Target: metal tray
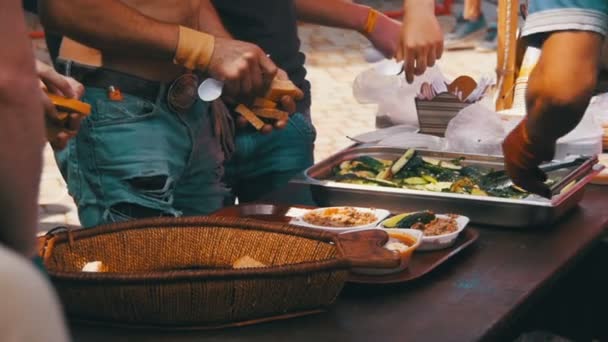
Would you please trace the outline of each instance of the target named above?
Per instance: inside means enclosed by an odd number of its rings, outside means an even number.
[[[395,213],[416,210],[433,210],[437,212],[458,214],[468,216],[473,223],[519,228],[551,224],[575,207],[584,195],[584,186],[603,168],[597,162],[597,157],[588,157],[580,165],[551,173],[577,182],[549,200],[536,196],[530,196],[524,199],[510,199],[495,197],[413,190],[340,183],[326,180],[334,167],[343,161],[366,155],[380,158],[395,159],[404,153],[406,149],[374,146],[348,148],[316,164],[305,171],[303,177],[297,178],[291,182],[310,184],[314,200],[321,206],[363,206],[387,209]],[[463,165],[477,165],[499,170],[503,169],[503,161],[501,157],[419,150],[421,155],[449,161],[459,157],[465,157]]]

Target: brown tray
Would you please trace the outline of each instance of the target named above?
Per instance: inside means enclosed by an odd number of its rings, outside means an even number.
[[[465,228],[458,237],[454,245],[449,248],[435,251],[426,251],[416,252],[407,269],[401,272],[388,275],[376,276],[351,274],[347,282],[365,284],[388,284],[408,282],[419,278],[425,275],[475,242],[479,236],[478,232],[471,228]],[[214,212],[211,216],[241,217],[267,221],[288,223],[292,218],[285,216],[290,208],[314,208],[305,206],[282,206],[267,204],[246,204],[244,205],[227,207]]]

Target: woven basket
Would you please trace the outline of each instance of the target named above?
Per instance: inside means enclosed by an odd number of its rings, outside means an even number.
[[[212,328],[248,324],[318,311],[333,303],[343,287],[351,267],[365,265],[395,267],[399,262],[399,258],[381,247],[387,239],[386,234],[380,230],[338,235],[332,233],[285,225],[244,219],[197,217],[140,220],[75,231],[51,232],[40,240],[40,253],[68,314],[73,319],[124,325],[164,328]],[[246,255],[269,266],[260,268],[232,269],[234,260]],[[103,272],[82,272],[85,262],[102,261]]]

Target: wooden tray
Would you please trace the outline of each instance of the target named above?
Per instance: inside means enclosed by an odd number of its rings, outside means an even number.
[[[441,250],[416,252],[412,258],[408,268],[402,272],[388,275],[376,276],[351,274],[347,281],[352,283],[369,284],[388,284],[408,282],[419,278],[425,275],[475,242],[480,234],[472,228],[465,228],[459,236],[452,247]],[[304,208],[309,209],[314,207],[298,206],[282,206],[267,204],[246,204],[244,205],[227,207],[215,212],[211,216],[243,217],[266,221],[279,222],[288,223],[292,218],[285,215],[291,208]]]

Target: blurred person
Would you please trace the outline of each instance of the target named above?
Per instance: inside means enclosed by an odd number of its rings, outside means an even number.
[[[562,0],[543,1],[531,0],[528,6],[529,13],[522,33],[531,46],[541,47],[541,55],[529,78],[526,96],[527,115],[506,138],[503,144],[506,171],[516,184],[529,191],[550,198],[549,188],[544,183],[546,176],[538,167],[542,162],[551,160],[554,156],[556,141],[576,127],[582,118],[596,86],[603,40],[608,30],[608,2],[601,0],[566,1]]]
[[[454,49],[469,49],[474,48],[478,51],[483,52],[488,52],[495,51],[497,47],[497,27],[495,23],[488,25],[482,10],[482,0],[464,0],[464,11],[456,18],[456,23],[452,31],[445,36],[445,48],[449,50]]]
[[[40,17],[47,31],[68,37],[63,39],[56,65],[59,71],[82,82],[86,88],[84,100],[92,105],[92,114],[84,120],[78,136],[70,141],[67,148],[55,156],[77,205],[81,222],[84,227],[143,217],[193,215],[209,214],[222,206],[227,190],[221,180],[223,175],[224,152],[214,127],[217,122],[210,112],[208,103],[202,102],[195,93],[199,78],[202,74],[225,82],[224,95],[234,98],[264,93],[277,71],[277,67],[260,48],[253,44],[215,36],[201,31],[207,20],[209,1],[136,1],[55,0],[40,2]]]
[[[300,41],[298,36],[297,21],[312,22],[330,26],[356,30],[366,36],[378,50],[389,56],[394,55],[398,46],[401,29],[401,24],[366,6],[343,1],[291,0],[269,0],[254,2],[243,0],[217,0],[212,2],[219,13],[210,13],[219,17],[217,21],[207,20],[205,29],[219,36],[247,41],[256,44],[269,54],[279,68],[279,77],[289,79],[305,93],[302,99],[296,102],[295,112],[290,118],[285,129],[272,132],[263,136],[250,126],[240,128],[236,136],[236,146],[235,153],[226,165],[226,180],[233,193],[227,200],[228,204],[234,204],[234,197],[238,197],[240,203],[257,200],[263,195],[285,184],[295,175],[313,164],[313,149],[316,132],[311,120],[310,109],[311,103],[310,84],[306,79],[305,56],[300,50]],[[374,22],[369,24],[370,16]],[[275,19],[267,20],[268,16]]]
[[[0,128],[0,199],[2,211],[0,218],[0,291],[4,297],[0,310],[0,341],[21,342],[61,342],[69,339],[58,301],[48,281],[30,260],[36,260],[35,238],[37,223],[37,199],[42,163],[42,152],[44,144],[43,101],[45,97],[40,92],[35,70],[33,54],[27,35],[21,3],[15,0],[6,0],[0,6],[0,42],[9,48],[0,49],[0,114],[2,121]]]
[[[290,80],[304,92],[304,98],[296,103],[296,109],[285,129],[262,136],[250,126],[239,130],[236,139],[236,150],[232,158],[227,162],[226,173],[227,184],[232,188],[232,195],[227,200],[228,204],[234,204],[234,197],[238,197],[240,203],[258,200],[263,195],[285,184],[295,175],[313,164],[313,150],[316,133],[311,119],[310,108],[311,104],[310,85],[306,79],[305,56],[301,51],[296,24],[300,21],[353,30],[362,33],[375,48],[390,58],[399,53],[408,57],[406,64],[406,76],[410,78],[423,72],[426,65],[431,66],[440,55],[441,35],[429,1],[424,1],[408,5],[410,22],[407,30],[402,29],[402,24],[369,7],[342,0],[329,1],[325,0],[269,0],[254,2],[243,0],[214,0],[213,4],[218,12],[209,15],[219,15],[219,20],[206,20],[204,29],[220,37],[232,37],[259,45],[264,51],[268,53],[279,68],[279,75]]]

